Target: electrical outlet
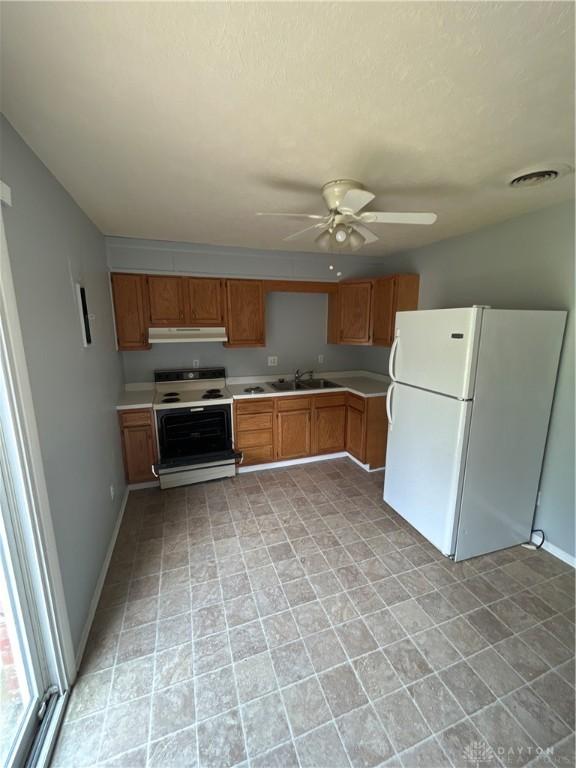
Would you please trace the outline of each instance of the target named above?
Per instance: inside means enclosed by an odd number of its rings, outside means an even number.
[[[318,362],[319,364],[323,364],[324,362],[324,356],[325,355],[322,354],[318,355]]]
[[[109,488],[111,500],[114,500],[115,496],[115,488],[113,484],[111,484]]]
[[[200,364],[200,361],[197,359],[196,359],[192,361],[192,367],[194,368],[198,368]]]
[[[267,361],[268,366],[271,367],[277,366],[278,362],[278,357],[276,356],[268,356]]]

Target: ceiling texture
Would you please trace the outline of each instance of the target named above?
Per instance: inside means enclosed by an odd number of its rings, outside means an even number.
[[[373,226],[381,240],[359,251],[367,255],[383,255],[451,237],[570,197],[574,179],[571,173],[541,188],[511,189],[506,183],[520,172],[562,163],[574,166],[574,5],[568,2],[344,2],[338,3],[2,2],[2,112],[104,234],[254,248],[313,251],[313,238],[284,243],[283,238],[307,225],[305,221],[256,217],[257,211],[326,213],[319,188],[337,177],[357,179],[377,195],[366,210],[437,212],[438,223],[427,227],[397,225]]]

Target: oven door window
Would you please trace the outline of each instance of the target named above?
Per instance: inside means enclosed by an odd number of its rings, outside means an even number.
[[[177,409],[158,413],[158,435],[161,459],[164,462],[176,459],[198,456],[225,451],[231,448],[230,412],[229,406],[208,406],[201,410],[191,409]]]

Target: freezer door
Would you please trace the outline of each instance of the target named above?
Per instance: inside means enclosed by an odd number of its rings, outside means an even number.
[[[529,540],[531,532],[566,317],[564,311],[487,310],[484,316],[478,358],[476,385],[464,479],[455,558],[461,560],[515,545]]]
[[[391,418],[389,425],[384,490],[384,500],[445,555],[453,554],[455,527],[461,487],[461,469],[467,436],[467,430],[472,403],[421,390],[397,383],[389,391],[389,411]]]
[[[396,314],[395,340],[390,355],[390,375],[392,379],[407,384],[461,399],[470,399],[473,395],[477,348],[483,309],[479,308],[465,308],[400,312]]]

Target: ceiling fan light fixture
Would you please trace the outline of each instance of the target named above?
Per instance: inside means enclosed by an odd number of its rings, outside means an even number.
[[[358,232],[353,228],[348,239],[350,249],[353,251],[357,251],[364,245],[366,241],[362,234]]]
[[[343,224],[338,224],[333,231],[333,237],[336,242],[337,246],[342,246],[348,240],[349,236],[349,232],[347,227]]]
[[[320,249],[328,251],[331,247],[332,243],[331,233],[327,230],[325,230],[315,239],[315,243],[316,243]]]

